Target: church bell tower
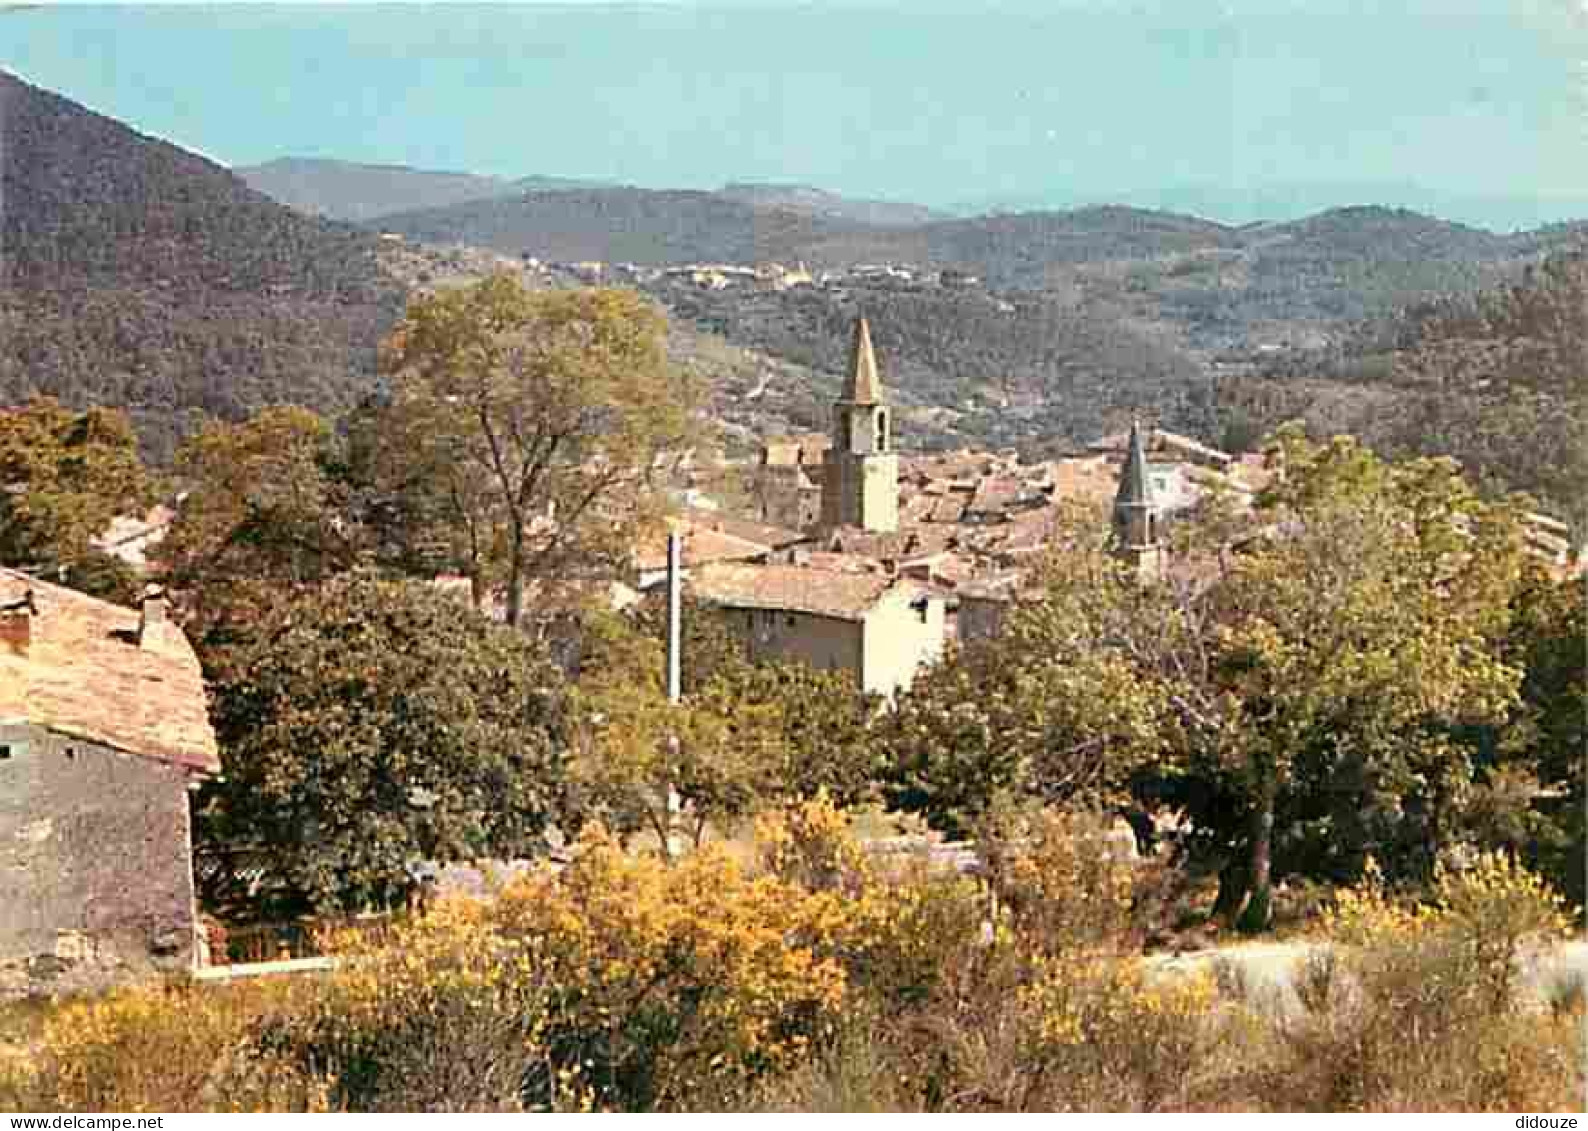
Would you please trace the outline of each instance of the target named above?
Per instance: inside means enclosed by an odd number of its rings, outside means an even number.
[[[832,446],[826,456],[822,500],[822,527],[851,526],[874,532],[895,532],[898,528],[898,461],[892,445],[891,410],[884,400],[867,320],[862,314],[855,323],[850,364],[842,396],[833,406]]]
[[[1162,577],[1164,564],[1161,526],[1161,512],[1154,497],[1143,435],[1138,421],[1133,421],[1129,436],[1126,457],[1114,505],[1113,524],[1113,550],[1116,556],[1126,563],[1139,581],[1150,582]]]

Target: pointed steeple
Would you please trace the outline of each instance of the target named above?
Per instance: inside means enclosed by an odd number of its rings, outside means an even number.
[[[861,405],[874,405],[882,402],[882,390],[872,344],[868,321],[863,314],[857,318],[853,336],[850,366],[842,396],[844,402]]]
[[[1149,476],[1145,444],[1139,422],[1133,419],[1128,442],[1126,457],[1115,502],[1116,508],[1150,508],[1155,505]]]

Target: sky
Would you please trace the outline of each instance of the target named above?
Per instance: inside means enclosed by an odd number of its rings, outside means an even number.
[[[714,187],[730,180],[798,181],[845,193],[960,208],[1058,206],[1113,200],[1194,208],[1233,222],[1345,203],[1398,203],[1504,229],[1588,213],[1588,15],[1565,0],[1034,0],[951,4],[943,0],[673,0],[615,5],[593,0],[529,0],[491,6],[441,0],[428,4],[54,5],[0,14],[0,66],[114,117],[232,165],[297,154],[498,174],[592,176],[654,187]]]

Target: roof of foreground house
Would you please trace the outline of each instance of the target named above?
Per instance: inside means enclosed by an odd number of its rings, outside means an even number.
[[[0,608],[33,598],[26,647],[0,642],[0,720],[19,719],[65,735],[204,772],[218,772],[220,765],[199,662],[184,634],[173,624],[163,623],[147,647],[137,643],[141,613],[11,570],[0,568]]]

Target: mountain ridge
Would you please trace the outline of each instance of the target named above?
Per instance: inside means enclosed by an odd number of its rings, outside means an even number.
[[[0,403],[13,403],[40,392],[74,404],[99,403],[130,409],[156,454],[167,454],[195,411],[232,417],[276,401],[293,400],[330,412],[350,404],[373,376],[377,338],[400,312],[401,294],[379,267],[376,237],[352,225],[306,217],[271,200],[214,162],[0,71],[0,118],[6,134],[0,160]]]

